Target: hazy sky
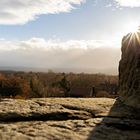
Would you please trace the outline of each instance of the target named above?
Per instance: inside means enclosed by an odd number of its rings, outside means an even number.
[[[117,73],[118,62],[120,58],[121,39],[124,35],[133,30],[139,25],[140,21],[140,0],[23,0],[0,0],[0,66],[27,67],[39,68],[58,69],[63,69],[68,71],[79,72],[101,72],[115,74]]]

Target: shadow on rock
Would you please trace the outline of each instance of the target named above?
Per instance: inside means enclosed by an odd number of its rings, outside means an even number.
[[[88,140],[140,140],[140,113],[138,109],[125,105],[118,99],[114,104],[109,113],[107,117],[103,118],[103,120],[98,124],[96,126],[89,135]]]

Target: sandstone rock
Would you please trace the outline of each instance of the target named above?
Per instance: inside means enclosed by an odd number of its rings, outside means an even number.
[[[124,37],[122,41],[122,55],[119,67],[119,75],[120,95],[120,99],[126,104],[135,108],[136,108],[140,109],[140,33],[138,32],[136,33],[131,33]]]
[[[75,120],[84,120],[96,117],[107,116],[110,109],[115,101],[112,99],[72,99],[66,98],[68,99],[60,98],[49,98],[47,99],[41,99],[23,100],[19,100],[7,99],[0,102],[0,121],[6,122],[9,121],[34,121],[39,120],[43,121],[54,120],[70,120],[68,119]]]
[[[124,114],[118,112],[111,113],[116,103],[116,100],[112,99],[102,98],[92,98],[94,99],[88,98],[84,99],[62,98],[48,98],[44,99],[19,100],[5,99],[0,102],[0,139],[3,140],[53,140],[86,140],[138,140],[140,137],[140,120],[126,118],[127,112]],[[115,110],[120,108],[120,106],[116,106]]]
[[[105,99],[107,98],[99,99],[88,99],[58,98],[50,98],[46,99],[39,99],[25,100],[21,100],[5,99],[0,102],[0,139],[3,140],[7,139],[8,140],[18,140],[19,138],[25,140],[35,140],[58,139],[69,139],[76,140],[83,139],[88,139],[90,134],[94,127],[101,122],[103,117],[108,115],[112,105],[115,101],[114,99]]]

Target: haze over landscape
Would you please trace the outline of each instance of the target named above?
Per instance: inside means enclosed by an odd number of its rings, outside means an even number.
[[[122,37],[131,31],[135,30],[138,26],[140,22],[140,1],[138,0],[52,0],[36,0],[38,1],[30,0],[23,1],[19,0],[1,0],[0,3],[0,69],[21,70],[27,70],[46,71],[50,69],[54,71],[76,72],[95,73],[118,74],[118,63],[120,59],[120,50]]]

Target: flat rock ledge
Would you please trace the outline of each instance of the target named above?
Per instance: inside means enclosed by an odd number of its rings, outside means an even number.
[[[16,99],[4,99],[0,101],[0,140],[61,140],[140,140],[140,118],[139,113],[134,108],[124,105],[118,100],[111,99],[105,98],[84,98],[86,99],[80,98],[75,99],[73,98],[43,98],[39,99],[24,100]]]

